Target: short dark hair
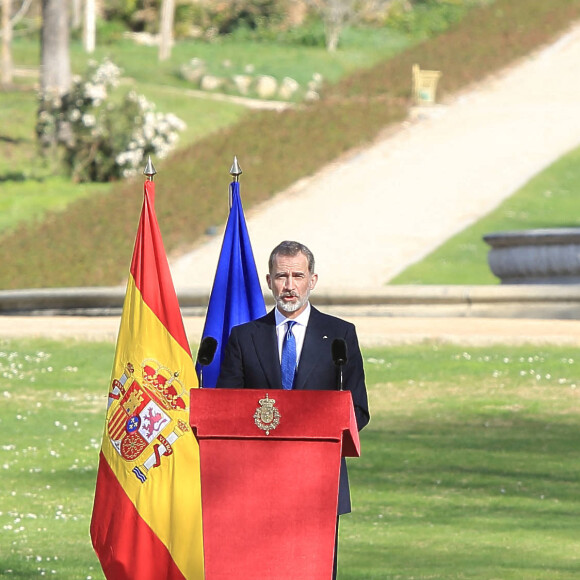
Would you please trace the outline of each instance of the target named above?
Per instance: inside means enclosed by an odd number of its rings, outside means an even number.
[[[274,260],[278,255],[285,256],[295,256],[301,253],[307,257],[309,274],[314,274],[315,266],[315,261],[312,252],[304,245],[295,241],[283,241],[273,249],[270,255],[268,263],[268,271],[271,272],[274,264]]]

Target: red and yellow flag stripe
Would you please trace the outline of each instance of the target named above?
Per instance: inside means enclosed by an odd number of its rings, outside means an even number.
[[[204,579],[199,452],[197,442],[189,427],[189,389],[199,386],[154,209],[154,184],[150,181],[145,183],[145,195],[131,267],[113,367],[111,384],[121,384],[120,379],[127,376],[127,368],[135,369],[130,380],[136,382],[136,394],[124,398],[112,386],[101,452],[90,536],[106,576],[118,580],[134,578],[145,579],[173,578]],[[134,451],[135,458],[122,450],[131,436],[139,440],[141,446]],[[119,413],[125,414],[144,435],[133,434],[130,420],[125,429],[119,428]],[[164,399],[164,386],[169,386],[173,395]],[[160,374],[151,379],[151,367]],[[152,408],[142,408],[150,400]],[[166,404],[178,400],[178,404]]]

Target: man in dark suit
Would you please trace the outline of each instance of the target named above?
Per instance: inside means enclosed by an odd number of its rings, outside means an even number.
[[[241,388],[335,390],[339,389],[338,368],[333,360],[332,346],[334,339],[344,339],[346,346],[347,359],[342,371],[344,388],[351,391],[358,428],[362,429],[370,420],[362,357],[354,325],[341,319],[324,314],[312,306],[309,300],[310,292],[315,288],[318,277],[314,269],[314,257],[307,247],[297,242],[285,241],[278,245],[270,255],[267,282],[276,302],[276,307],[264,317],[233,328],[225,352],[217,384],[217,388]],[[349,487],[345,459],[341,466],[338,506],[338,515],[351,512]],[[335,549],[335,578],[336,574],[336,553]]]

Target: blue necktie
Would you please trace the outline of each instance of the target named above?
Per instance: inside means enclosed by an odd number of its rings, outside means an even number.
[[[287,323],[287,331],[286,331],[282,347],[281,363],[282,385],[283,389],[287,390],[291,390],[293,386],[296,364],[296,345],[295,338],[292,332],[292,327],[295,323],[295,321],[288,321]]]

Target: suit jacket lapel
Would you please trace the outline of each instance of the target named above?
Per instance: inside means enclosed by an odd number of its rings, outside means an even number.
[[[323,330],[320,325],[320,318],[319,313],[312,305],[310,316],[306,330],[304,342],[300,356],[300,360],[295,379],[294,389],[305,389],[308,378],[310,374],[315,367],[321,354],[323,341],[327,340]]]
[[[281,373],[276,332],[274,311],[272,310],[261,320],[265,327],[260,327],[259,331],[255,333],[253,338],[257,356],[268,384],[268,388],[281,389]]]

